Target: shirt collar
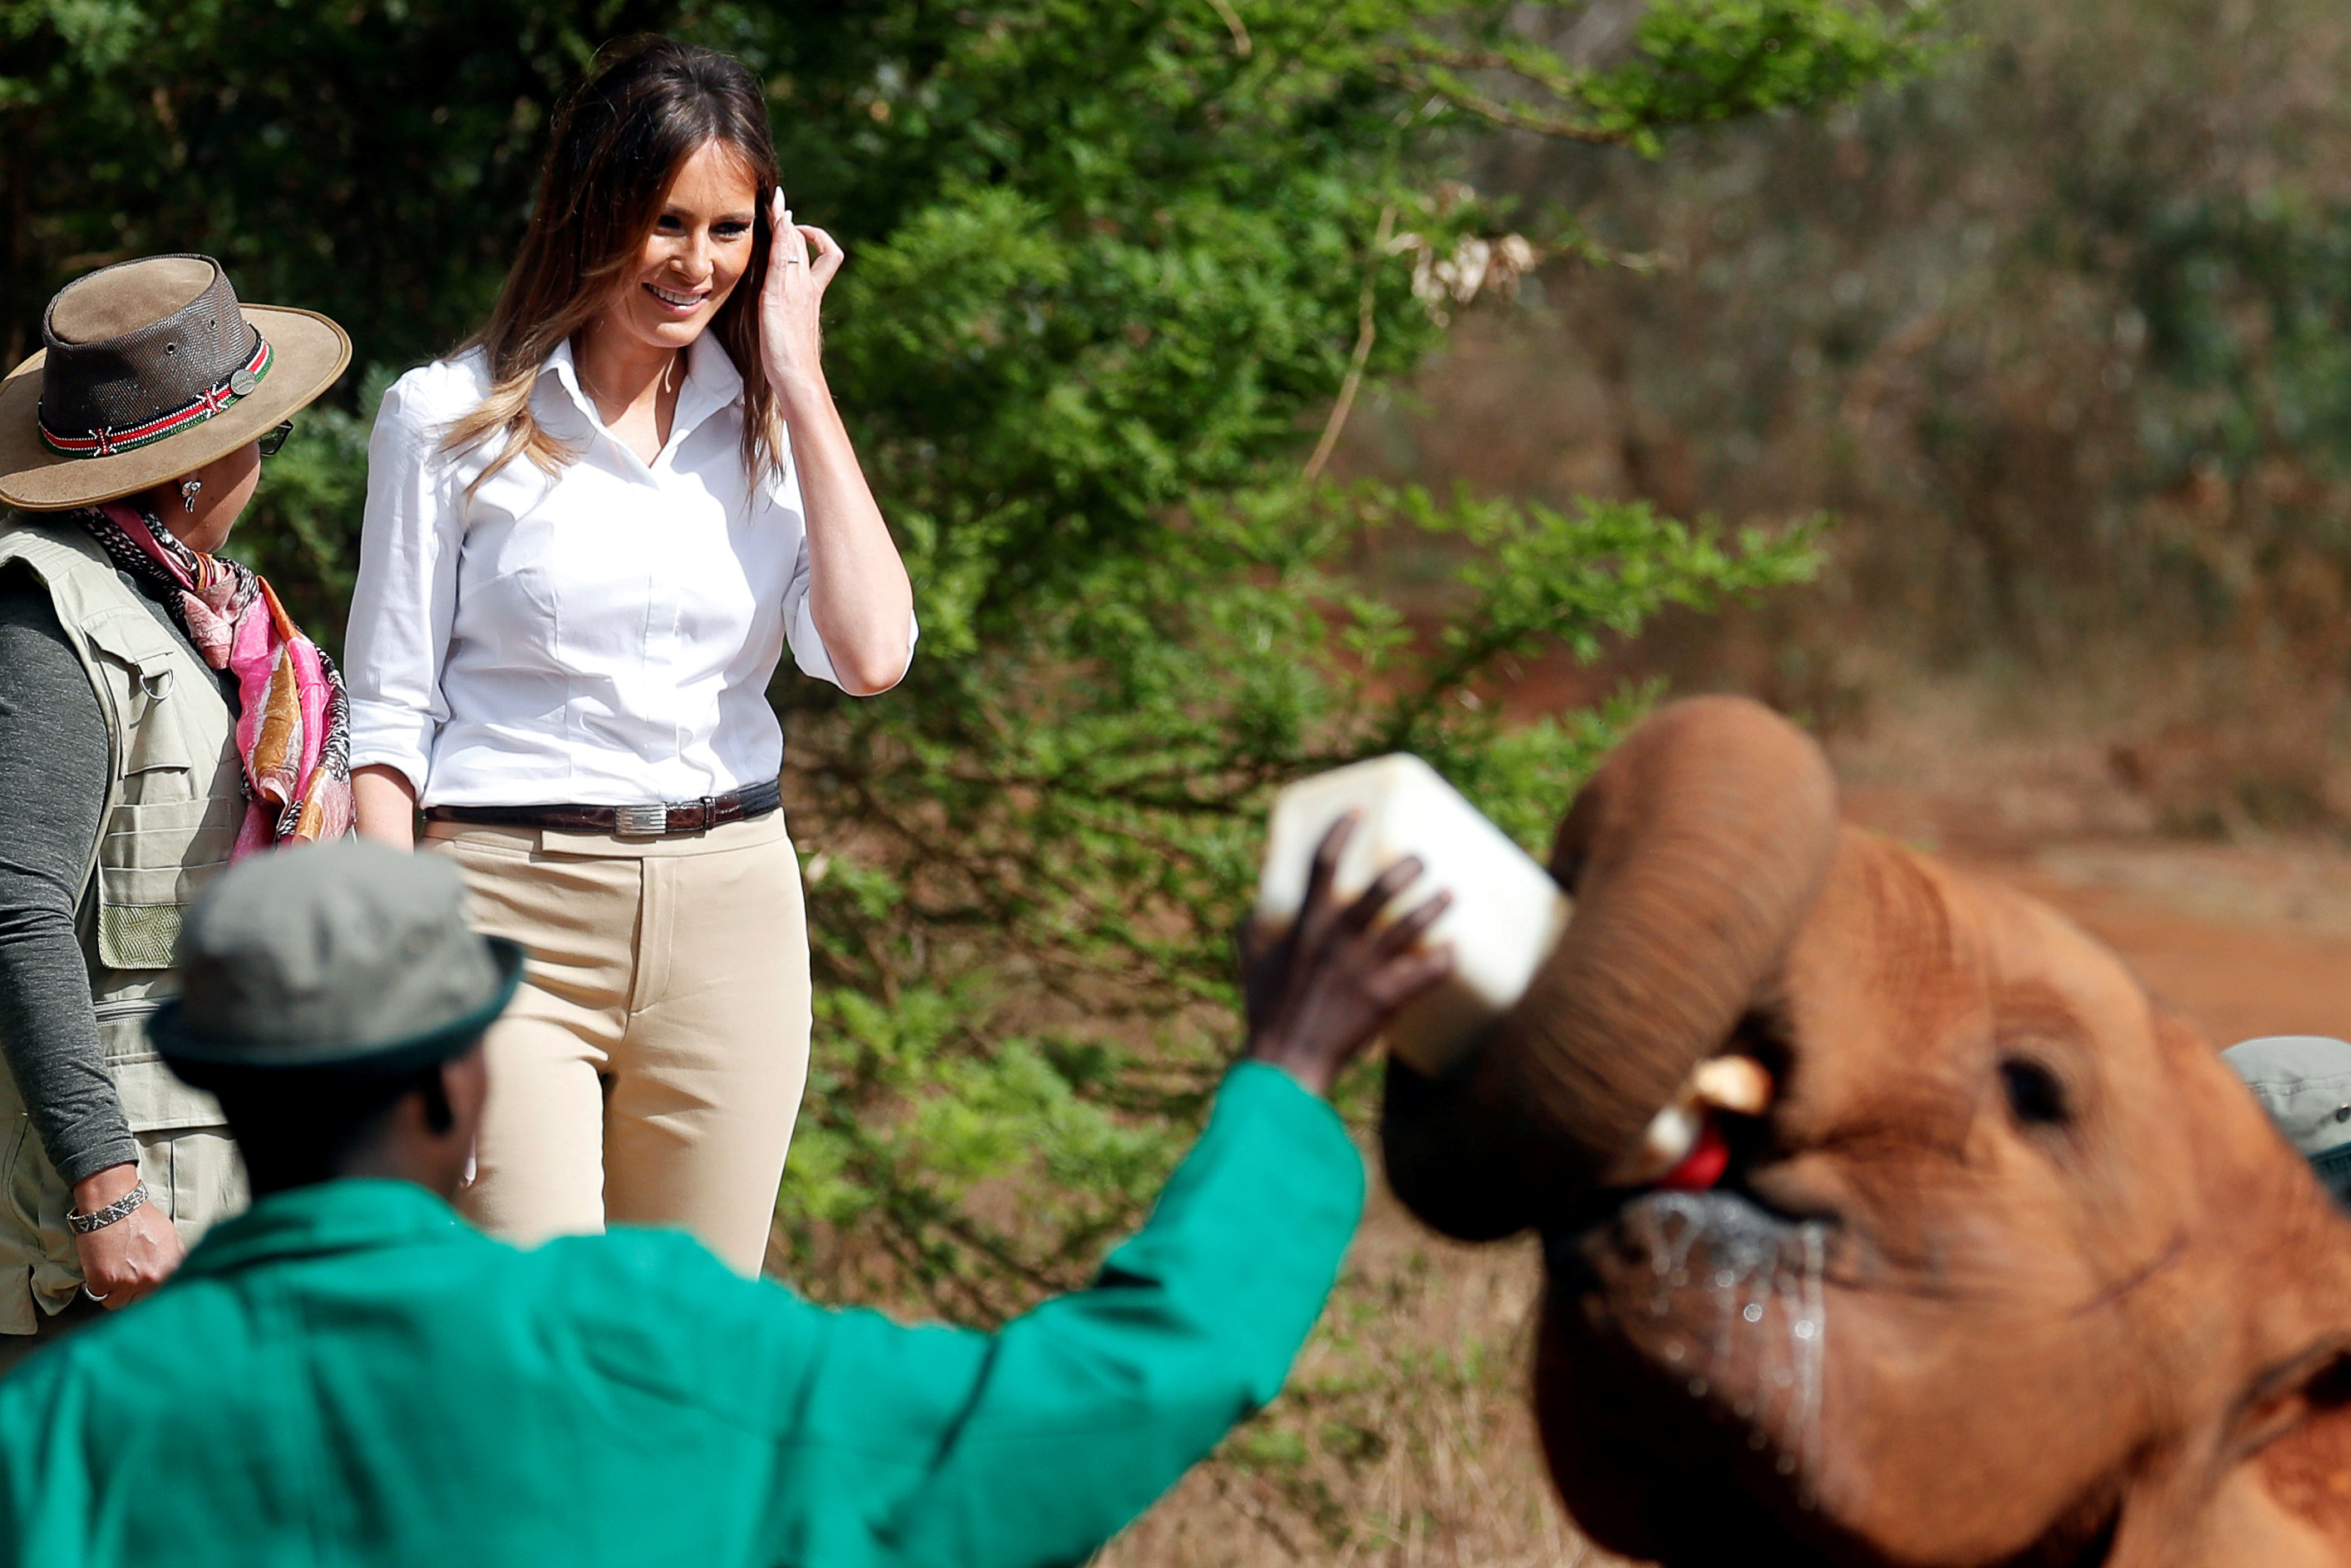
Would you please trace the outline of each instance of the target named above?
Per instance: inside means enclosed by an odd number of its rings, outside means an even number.
[[[329,1181],[268,1195],[243,1214],[212,1228],[178,1270],[180,1276],[193,1278],[222,1275],[277,1260],[409,1244],[456,1241],[477,1236],[444,1200],[419,1185],[401,1180],[350,1178]]]
[[[711,415],[739,401],[743,392],[743,379],[727,353],[713,333],[705,330],[688,348],[686,374],[673,419],[672,444]],[[570,340],[565,339],[553,350],[540,373],[554,373],[580,410],[601,429],[601,419],[580,382]]]
[[[713,332],[705,331],[689,347],[686,380],[682,386],[674,419],[673,444],[713,415],[739,401],[744,388],[741,376]]]
[[[579,407],[595,420],[595,412],[580,382],[570,340],[567,339],[558,344],[542,368],[541,374],[554,374]]]

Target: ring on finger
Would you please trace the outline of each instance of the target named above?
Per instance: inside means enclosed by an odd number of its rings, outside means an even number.
[[[100,1293],[91,1291],[87,1283],[82,1288],[84,1295],[93,1301],[101,1302],[109,1299],[108,1293]]]

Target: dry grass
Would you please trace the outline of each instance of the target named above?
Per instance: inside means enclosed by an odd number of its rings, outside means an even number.
[[[1524,1398],[1539,1271],[1531,1241],[1479,1249],[1450,1245],[1426,1235],[1384,1192],[1376,1197],[1332,1302],[1282,1397],[1101,1554],[1100,1568],[1285,1568],[1302,1563],[1341,1568],[1601,1568],[1614,1562],[1583,1541],[1552,1498]]]

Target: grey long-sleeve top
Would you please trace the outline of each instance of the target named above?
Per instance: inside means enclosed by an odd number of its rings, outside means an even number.
[[[105,1064],[76,915],[100,826],[110,766],[106,718],[86,672],[66,640],[47,592],[27,570],[0,570],[0,1048],[50,1161],[68,1184],[137,1158],[138,1151]],[[173,635],[186,641],[167,611],[150,598],[150,607]]]

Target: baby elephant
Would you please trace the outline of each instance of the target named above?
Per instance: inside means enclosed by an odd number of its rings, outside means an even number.
[[[1382,1136],[1395,1188],[1426,1222],[1463,1239],[1540,1230],[1547,1263],[1534,1396],[1552,1472],[1572,1514],[1607,1549],[1679,1568],[1792,1564],[2201,1568],[2351,1563],[2351,1227],[2230,1070],[2105,949],[2044,906],[1837,823],[1834,780],[1816,746],[1758,705],[1712,697],[1665,707],[1617,750],[1578,798],[1557,839],[1552,870],[1578,900],[1575,920],[1527,997],[1455,1076],[1435,1082],[1392,1063]]]

